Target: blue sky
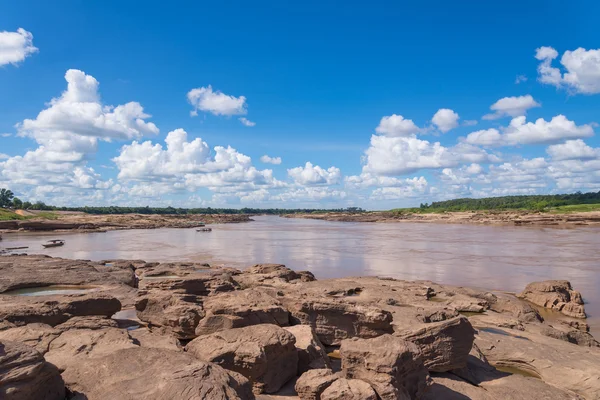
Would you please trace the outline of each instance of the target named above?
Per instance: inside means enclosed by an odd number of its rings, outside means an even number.
[[[65,1],[60,8],[48,1],[5,4],[0,16],[0,186],[9,187],[21,197],[60,205],[115,204],[235,207],[360,207],[382,209],[457,197],[600,190],[600,141],[596,138],[600,93],[600,35],[596,24],[600,6],[591,2],[534,1],[493,3],[489,2],[377,2],[370,4],[306,1],[292,5],[281,2],[147,2],[143,3]],[[279,165],[260,161],[264,155],[281,159]]]

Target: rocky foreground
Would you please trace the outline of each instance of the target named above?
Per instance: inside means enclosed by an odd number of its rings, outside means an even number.
[[[290,218],[315,219],[320,220],[344,222],[419,222],[490,225],[519,226],[550,226],[565,227],[600,226],[600,212],[582,212],[566,214],[556,214],[528,211],[476,211],[432,213],[421,214],[417,213],[401,213],[385,211],[359,213],[341,212],[294,214],[288,214],[283,217]]]
[[[149,263],[139,260],[114,260],[95,262],[35,256],[0,256],[0,399],[22,400],[189,399],[299,399],[303,400],[476,399],[600,399],[600,347],[588,329],[582,297],[566,280],[530,283],[519,296],[425,282],[411,282],[379,277],[364,277],[317,281],[310,272],[295,272],[282,265],[256,265],[244,271],[192,263]],[[44,290],[43,296],[22,296]]]
[[[18,220],[0,221],[0,232],[23,231],[64,231],[77,230],[81,232],[94,232],[114,230],[135,229],[178,228],[188,228],[201,226],[205,224],[247,222],[252,220],[248,215],[238,214],[174,215],[140,214],[93,215],[80,212],[71,212],[63,213],[57,212],[57,219],[36,218],[24,220]]]

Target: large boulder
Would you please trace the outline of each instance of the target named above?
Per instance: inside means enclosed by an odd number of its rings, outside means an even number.
[[[331,369],[312,369],[302,374],[298,379],[295,385],[295,389],[298,395],[301,400],[320,400],[322,393],[334,382],[342,376],[338,373],[333,373]]]
[[[201,360],[215,363],[229,370],[237,372],[249,379],[255,393],[274,393],[297,374],[298,360],[294,335],[282,328],[269,324],[263,324],[241,328],[231,329],[199,337],[190,342],[186,347],[186,351]]]
[[[298,375],[302,374],[310,369],[330,369],[331,367],[330,360],[321,343],[311,327],[307,325],[298,325],[284,328],[295,336],[295,344],[298,354]]]
[[[70,391],[75,394],[80,394],[82,399],[91,400],[121,399],[134,400],[173,400],[199,400],[204,399],[227,400],[250,400],[254,398],[247,380],[238,374],[227,371],[216,365],[198,360],[188,354],[161,349],[137,348],[123,350],[100,358],[88,359],[75,366],[69,368],[62,374]]]
[[[583,300],[580,293],[572,289],[570,282],[565,280],[551,280],[547,281],[531,283],[517,296],[537,305],[559,311],[568,316],[582,319],[586,318]]]
[[[474,337],[474,330],[467,318],[460,316],[445,321],[427,324],[415,330],[398,334],[402,338],[419,346],[422,353],[423,362],[430,372],[442,372],[464,367],[466,364],[468,355],[473,345]]]
[[[384,335],[373,339],[354,339],[344,340],[341,345],[340,352],[342,360],[342,369],[347,378],[364,380],[372,386],[382,400],[411,399],[417,399],[421,397],[429,384],[430,378],[427,369],[423,363],[421,352],[417,345],[391,335]]]
[[[171,331],[178,339],[192,339],[196,337],[196,328],[205,314],[198,298],[194,295],[183,295],[170,293],[166,291],[152,291],[144,294],[136,303],[135,306],[138,318],[152,326],[163,327]]]
[[[69,319],[76,316],[104,316],[109,317],[113,315],[121,309],[121,305],[120,301],[110,295],[99,293],[89,293],[85,294],[56,296],[40,296],[39,298],[23,296],[0,296],[0,318],[19,325],[35,323],[41,323],[53,326],[66,322]]]
[[[376,307],[353,304],[341,300],[324,298],[315,300],[288,298],[284,303],[291,312],[293,321],[297,324],[310,325],[324,345],[339,345],[342,340],[355,337],[364,338],[371,338],[393,332],[391,313]]]
[[[332,383],[328,388],[324,390],[320,397],[320,400],[378,400],[376,393],[371,386],[367,382],[355,379],[350,379],[340,378]]]
[[[289,313],[278,300],[266,293],[255,289],[248,289],[218,295],[210,297],[205,300],[203,305],[206,315],[198,325],[195,332],[197,336],[205,335],[226,329],[239,328],[252,325],[263,324],[272,324],[280,326],[289,326]]]
[[[160,279],[161,275],[155,276],[151,276],[152,279],[141,279],[139,283],[140,290],[163,290],[186,294],[190,294],[202,296],[207,296],[212,293],[225,292],[235,290],[235,286],[231,278],[221,270],[208,270],[201,273],[195,273],[184,277]]]
[[[263,285],[272,285],[283,284],[293,282],[310,282],[315,280],[314,275],[308,271],[301,271],[297,272],[292,270],[281,264],[257,264],[247,269],[241,274],[235,276],[234,280],[239,283],[242,287],[248,288]]]
[[[2,340],[0,344],[0,399],[15,400],[63,400],[65,396],[65,386],[62,378],[57,368],[44,360],[43,356],[33,348],[21,343]]]

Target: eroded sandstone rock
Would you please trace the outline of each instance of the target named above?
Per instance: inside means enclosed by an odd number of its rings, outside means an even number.
[[[402,339],[391,335],[385,335],[371,339],[349,339],[342,342],[340,350],[343,372],[347,378],[358,379],[368,382],[375,390],[378,396],[383,400],[408,399],[418,399],[423,395],[430,381],[427,369],[423,363],[421,352],[418,346]]]
[[[333,373],[331,369],[312,369],[302,374],[296,383],[295,388],[299,398],[302,400],[319,400],[322,393],[335,381],[341,377],[341,374],[337,373]]]
[[[467,318],[460,316],[445,321],[427,324],[415,330],[398,334],[398,336],[419,346],[425,366],[427,367],[429,371],[442,372],[464,367],[465,366],[474,341],[474,330]]]
[[[324,390],[320,397],[321,400],[377,400],[377,396],[371,385],[361,380],[340,378],[333,382],[328,388]]]
[[[63,400],[65,396],[65,385],[57,368],[44,360],[43,356],[33,348],[18,342],[3,340],[0,343],[0,399],[15,400]]]
[[[63,374],[66,383],[71,392],[83,394],[86,400],[124,399],[131,400],[171,400],[175,399],[188,400],[212,399],[221,400],[250,400],[254,398],[247,380],[238,374],[227,371],[217,365],[197,360],[189,354],[161,349],[151,349],[137,347],[120,351],[101,358],[88,359],[75,366],[68,368]]]
[[[137,311],[137,315],[140,320],[154,326],[168,328],[178,339],[192,339],[196,337],[196,328],[205,314],[198,298],[193,295],[183,295],[173,294],[166,291],[153,291],[147,293],[140,299],[136,302],[135,307]]]
[[[244,290],[221,294],[205,299],[203,307],[206,311],[206,315],[198,325],[195,334],[199,336],[216,332],[226,329],[238,328],[252,325],[263,324],[272,324],[280,326],[289,326],[289,312],[284,308],[280,302],[266,293],[255,289]]]
[[[190,342],[186,347],[186,351],[201,360],[215,363],[229,370],[237,372],[248,378],[253,387],[253,391],[258,394],[263,392],[270,393],[276,392],[287,382],[297,374],[298,360],[294,335],[282,328],[269,324],[262,324],[239,328],[231,329],[199,337]]]
[[[531,283],[517,296],[540,306],[559,311],[568,316],[576,318],[586,318],[583,300],[580,293],[572,289],[570,282],[563,280],[551,280],[547,281]]]
[[[66,322],[69,319],[76,316],[101,316],[110,317],[121,309],[121,303],[115,298],[107,294],[99,293],[86,293],[88,294],[53,296],[40,296],[39,298],[23,296],[0,296],[0,318],[18,325],[34,323],[41,323],[53,326]]]
[[[295,336],[295,344],[298,354],[298,375],[302,374],[310,369],[330,369],[331,367],[329,358],[326,353],[323,346],[311,327],[307,325],[298,325],[284,328]]]
[[[294,321],[298,324],[310,325],[324,345],[339,345],[342,340],[355,337],[370,338],[393,332],[391,313],[376,307],[359,305],[332,299],[304,300],[300,301],[292,298],[284,302],[290,311]]]

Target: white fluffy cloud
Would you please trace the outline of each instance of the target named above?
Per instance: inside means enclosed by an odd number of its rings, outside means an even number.
[[[458,126],[459,116],[457,113],[450,109],[443,108],[438,110],[434,115],[432,119],[433,124],[442,132],[445,133]]]
[[[552,66],[552,61],[558,57],[558,53],[553,47],[541,47],[536,50],[535,58],[541,61],[538,67],[538,78],[540,82],[561,88],[565,88],[573,93],[590,94],[595,94],[600,93],[600,49],[593,49],[587,50],[583,48],[579,48],[573,51],[565,51],[560,61],[566,72],[562,73],[560,69]]]
[[[192,116],[196,116],[198,111],[209,112],[215,115],[231,116],[234,115],[243,115],[247,114],[246,96],[237,97],[225,94],[220,91],[213,91],[212,86],[208,85],[207,87],[202,87],[193,89],[188,92],[187,96],[189,103],[195,108],[191,113]]]
[[[466,162],[495,162],[496,158],[488,154],[483,150],[471,145],[463,143],[453,147],[446,147],[437,142],[433,143],[413,137],[391,137],[372,135],[370,147],[365,152],[363,172],[379,175],[389,176],[400,175],[414,172],[421,169],[432,169],[450,167]]]
[[[256,125],[256,123],[252,121],[251,121],[244,117],[240,117],[239,120],[242,124],[248,127],[252,127]]]
[[[122,147],[119,155],[113,159],[119,170],[118,178],[124,182],[138,182],[131,189],[142,194],[148,185],[160,184],[158,188],[164,193],[186,190],[192,191],[205,187],[214,191],[229,192],[255,190],[266,187],[282,187],[283,183],[274,178],[271,169],[259,170],[252,166],[251,158],[230,147],[216,146],[212,153],[207,143],[200,138],[189,141],[187,133],[182,129],[177,129],[168,133],[165,143],[166,147],[158,143],[154,144],[150,141],[140,143],[136,141]]]
[[[584,140],[579,139],[575,140],[569,140],[564,143],[549,146],[546,151],[554,160],[583,160],[600,158],[600,149],[595,149],[585,144]]]
[[[341,179],[341,173],[340,169],[333,166],[327,169],[324,169],[317,165],[315,166],[310,162],[306,162],[305,166],[288,169],[288,176],[293,179],[296,184],[304,186],[333,185],[339,183]]]
[[[526,115],[527,110],[533,108],[542,106],[537,102],[535,101],[531,95],[527,95],[521,96],[504,97],[493,104],[490,108],[494,113],[485,115],[481,118],[485,120],[491,120],[501,118],[506,116],[515,117]]]
[[[389,137],[404,137],[414,135],[422,130],[416,126],[412,120],[406,119],[400,115],[394,114],[390,116],[384,116],[377,127],[375,131],[379,134],[385,135]]]
[[[267,155],[263,155],[262,157],[261,155],[260,161],[264,163],[276,165],[280,165],[282,162],[282,161],[281,157],[271,157]]]
[[[466,137],[465,142],[473,145],[492,146],[510,146],[526,144],[547,144],[559,142],[563,140],[591,137],[594,133],[593,126],[585,124],[579,126],[562,115],[558,115],[547,121],[542,118],[537,119],[535,123],[531,122],[526,122],[526,117],[523,116],[512,119],[508,127],[502,129],[502,132],[494,128],[486,130],[477,131],[470,134]]]
[[[426,192],[428,188],[428,181],[423,177],[405,178],[403,186],[385,187],[381,187],[374,190],[371,194],[371,200],[396,200],[405,198],[418,197],[423,196]]]
[[[28,56],[38,51],[38,50],[33,44],[33,35],[29,32],[22,28],[19,28],[16,32],[0,31],[0,66],[8,64],[17,64],[23,61]]]
[[[47,108],[41,111],[35,120],[27,119],[17,126],[20,136],[28,136],[40,141],[51,140],[58,137],[82,136],[107,140],[114,139],[127,139],[138,138],[147,134],[157,134],[160,130],[152,123],[144,120],[151,116],[145,113],[142,106],[136,102],[130,102],[119,106],[102,105],[98,91],[99,83],[94,77],[76,69],[69,69],[64,76],[68,84],[67,88],[60,97],[52,99]]]

